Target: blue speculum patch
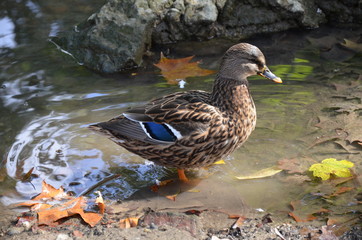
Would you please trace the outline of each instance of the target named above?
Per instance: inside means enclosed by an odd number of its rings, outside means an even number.
[[[163,141],[166,141],[173,142],[177,140],[176,136],[175,136],[169,128],[169,127],[163,124],[160,124],[152,122],[144,122],[143,124],[148,132],[152,138]]]

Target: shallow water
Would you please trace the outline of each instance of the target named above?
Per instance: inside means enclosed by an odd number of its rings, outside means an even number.
[[[121,174],[120,178],[108,182],[98,187],[106,199],[127,199],[137,192],[154,184],[156,180],[176,176],[175,170],[158,167],[122,149],[106,138],[86,129],[89,124],[110,119],[128,108],[142,104],[150,99],[180,90],[178,86],[168,86],[157,69],[151,65],[130,73],[103,76],[76,64],[72,57],[61,52],[48,40],[49,36],[60,35],[62,31],[70,29],[78,21],[88,16],[92,9],[80,4],[73,7],[47,5],[41,2],[27,6],[7,6],[8,14],[0,20],[5,37],[0,37],[0,82],[2,87],[0,91],[0,153],[3,158],[0,193],[2,197],[2,202],[7,204],[20,200],[28,199],[40,192],[43,180],[57,188],[61,186],[79,195],[113,174]],[[257,108],[258,118],[256,130],[244,145],[225,160],[226,164],[209,167],[208,186],[198,186],[207,194],[211,189],[218,192],[226,182],[235,192],[226,192],[225,200],[237,194],[250,206],[275,211],[287,210],[290,201],[303,194],[303,190],[274,178],[245,181],[235,180],[235,176],[245,175],[275,165],[278,160],[303,155],[307,147],[299,138],[306,136],[308,124],[312,116],[309,106],[319,101],[320,92],[329,91],[329,83],[323,79],[323,72],[329,67],[341,67],[343,63],[321,58],[318,48],[307,44],[305,38],[310,32],[292,31],[268,36],[269,40],[258,37],[247,41],[257,45],[264,51],[271,70],[284,80],[284,84],[278,84],[256,77],[250,79],[250,88]],[[195,55],[196,60],[203,60],[202,67],[216,70],[220,59],[225,49],[233,43],[225,41],[212,41],[207,43],[181,44],[170,46],[170,56],[175,58]],[[210,90],[214,76],[189,78],[184,90],[196,89]],[[31,183],[20,180],[34,167]],[[352,67],[359,69],[357,56],[347,59]],[[218,45],[211,54],[206,50],[211,44]],[[20,26],[13,23],[20,19],[28,20]],[[17,12],[17,16],[10,16],[10,10]],[[322,30],[315,35],[325,34]],[[75,14],[77,18],[70,18]]]

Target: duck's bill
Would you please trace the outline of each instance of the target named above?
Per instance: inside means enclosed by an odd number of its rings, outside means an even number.
[[[266,67],[263,72],[258,73],[258,75],[262,76],[273,81],[277,83],[282,83],[282,82],[281,78],[278,77],[274,74]]]

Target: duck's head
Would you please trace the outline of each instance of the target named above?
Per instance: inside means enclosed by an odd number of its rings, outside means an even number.
[[[281,79],[272,73],[266,65],[264,56],[260,49],[253,45],[246,43],[239,43],[229,48],[226,52],[223,58],[220,69],[219,73],[219,77],[233,79],[241,81],[245,81],[247,77],[254,75],[259,75],[278,83],[282,83]]]

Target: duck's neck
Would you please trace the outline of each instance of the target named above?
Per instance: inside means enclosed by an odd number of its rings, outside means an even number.
[[[222,77],[218,75],[217,76],[214,83],[213,90],[211,94],[211,102],[221,110],[227,112],[235,114],[242,115],[246,111],[255,108],[254,103],[249,92],[248,83],[246,79],[242,81],[229,78]]]

